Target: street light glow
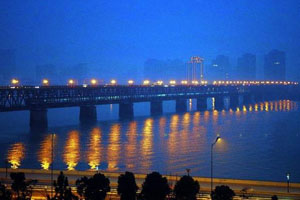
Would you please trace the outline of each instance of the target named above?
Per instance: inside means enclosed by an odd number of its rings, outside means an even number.
[[[162,85],[163,83],[163,81],[159,80],[158,82],[157,80],[157,85]]]
[[[143,85],[149,85],[150,83],[150,81],[148,80],[144,80],[143,83]]]
[[[49,84],[49,80],[48,79],[44,79],[43,78],[42,83],[44,86],[48,86]]]
[[[187,85],[188,83],[188,81],[186,80],[182,80],[181,83],[183,85]]]
[[[170,80],[170,82],[168,82],[172,85],[175,85],[176,83],[176,81],[174,80]]]
[[[133,85],[134,83],[134,81],[133,80],[129,80],[128,83],[129,85]]]
[[[75,83],[76,82],[72,79],[71,78],[68,82],[68,85],[74,85]]]
[[[113,81],[112,79],[110,83],[113,85],[114,85],[118,82],[117,81],[113,79]]]
[[[99,82],[95,79],[91,79],[91,81],[90,81],[92,85],[95,85]]]
[[[19,84],[19,80],[17,79],[12,79],[11,82],[14,86],[15,85]]]

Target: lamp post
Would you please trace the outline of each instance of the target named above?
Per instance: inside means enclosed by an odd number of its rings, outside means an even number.
[[[213,148],[214,146],[220,138],[219,135],[211,145],[211,194],[213,190]]]
[[[289,171],[286,175],[287,179],[287,191],[289,194],[290,190],[289,188],[290,186],[290,174]]]
[[[53,164],[54,156],[54,149],[53,151],[54,143],[54,134],[51,134],[51,142],[52,140],[51,145],[51,198],[53,198],[53,168],[54,162]]]

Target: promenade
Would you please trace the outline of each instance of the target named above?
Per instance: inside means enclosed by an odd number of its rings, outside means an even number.
[[[300,183],[290,183],[290,193],[287,192],[287,183],[283,182],[260,181],[250,180],[226,179],[214,178],[214,186],[219,185],[228,185],[235,191],[236,195],[235,199],[245,199],[247,198],[242,198],[243,190],[246,191],[245,196],[250,197],[247,199],[269,199],[273,195],[277,195],[281,199],[291,199],[300,200]],[[34,179],[38,180],[38,182],[34,189],[34,199],[45,199],[46,194],[51,190],[50,184],[51,180],[51,170],[23,169],[7,169],[7,175],[5,168],[0,168],[0,182],[7,184],[11,183],[9,173],[14,172],[24,172],[27,179]],[[77,171],[63,171],[64,175],[68,177],[70,186],[74,187],[75,191],[75,181],[79,178],[85,176],[90,176],[94,175],[97,171]],[[109,172],[99,171],[109,178],[112,191],[108,194],[107,199],[117,199],[119,198],[116,192],[118,176],[121,174]],[[198,177],[192,177],[200,182],[200,192],[199,199],[209,199],[210,187],[210,178]],[[135,174],[137,185],[141,188],[142,184],[145,180],[146,174]],[[180,176],[175,176],[165,175],[171,187],[175,185],[176,181],[180,179]],[[55,181],[60,171],[54,169],[53,175]]]

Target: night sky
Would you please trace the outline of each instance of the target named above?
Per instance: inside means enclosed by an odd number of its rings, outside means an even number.
[[[139,0],[121,1],[108,1],[96,0],[82,1],[72,0],[68,1],[56,0],[0,0],[0,49],[16,49],[17,65],[28,75],[37,65],[50,64],[61,66],[75,65],[79,63],[88,63],[97,76],[109,76],[113,78],[126,79],[130,76],[141,76],[144,63],[147,59],[152,58],[165,60],[170,59],[179,59],[186,62],[193,55],[199,55],[205,58],[207,65],[219,54],[224,54],[230,57],[233,65],[235,65],[237,57],[248,52],[257,55],[259,72],[263,64],[263,55],[273,49],[278,49],[286,52],[287,60],[287,79],[295,79],[300,73],[300,0],[211,0],[207,1],[201,0],[155,0],[143,1]]]

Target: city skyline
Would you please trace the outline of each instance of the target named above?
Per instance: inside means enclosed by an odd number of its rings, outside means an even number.
[[[297,1],[280,1],[275,4],[269,0],[265,0],[261,2],[255,2],[248,0],[242,2],[236,1],[225,2],[216,0],[208,2],[203,2],[194,0],[184,3],[178,0],[170,2],[166,5],[158,1],[150,3],[143,3],[136,1],[124,3],[97,1],[93,0],[88,4],[80,2],[69,4],[65,2],[58,2],[54,3],[29,1],[21,3],[16,1],[2,2],[0,16],[2,20],[0,38],[1,43],[0,49],[14,49],[16,53],[16,64],[28,78],[29,78],[37,65],[73,66],[82,63],[87,63],[90,67],[92,72],[97,75],[108,73],[118,79],[125,79],[132,74],[142,79],[144,63],[147,59],[170,60],[178,59],[185,63],[192,55],[204,57],[206,67],[218,55],[224,54],[230,58],[230,62],[234,67],[238,57],[248,52],[256,55],[258,73],[262,79],[264,55],[272,49],[276,49],[286,52],[286,58],[287,78],[291,80],[298,80],[300,62],[299,31],[300,9]]]

